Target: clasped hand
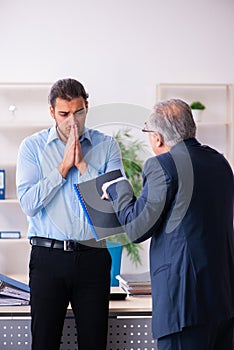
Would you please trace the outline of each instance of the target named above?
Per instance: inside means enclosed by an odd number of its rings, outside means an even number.
[[[78,132],[78,128],[76,124],[72,125],[69,136],[67,142],[64,154],[64,160],[67,161],[68,166],[73,167],[71,166],[76,166],[78,169],[80,163],[83,159],[83,157],[81,147],[79,140]]]
[[[75,124],[71,126],[71,128],[70,133],[68,137],[66,145],[62,162],[58,168],[63,177],[65,178],[68,172],[71,167],[76,166],[76,167],[80,172],[82,175],[87,169],[87,164],[84,159],[83,156],[81,147],[78,134],[78,128],[76,124]]]

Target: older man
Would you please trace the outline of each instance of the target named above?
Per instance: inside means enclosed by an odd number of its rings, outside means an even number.
[[[152,326],[154,338],[158,339],[158,350],[233,350],[234,300],[234,256],[233,211],[234,181],[231,168],[224,156],[208,146],[201,145],[196,139],[196,128],[189,105],[178,99],[171,99],[157,104],[145,125],[144,132],[148,133],[149,141],[156,156],[147,160],[143,170],[143,189],[139,198],[135,198],[131,185],[125,180],[114,183],[106,183],[103,187],[104,193],[103,198],[110,198],[121,223],[132,240],[139,243],[151,237],[150,264],[152,287],[153,309]]]

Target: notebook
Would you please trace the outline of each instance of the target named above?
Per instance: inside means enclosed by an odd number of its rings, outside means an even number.
[[[110,201],[101,199],[102,193],[102,185],[106,182],[116,179],[123,176],[122,172],[119,170],[115,170],[110,172],[105,173],[95,178],[82,183],[74,184],[74,188],[83,209],[87,218],[89,224],[93,233],[95,239],[98,241],[117,234],[125,232],[124,230],[119,222],[117,217],[113,209],[112,205]]]

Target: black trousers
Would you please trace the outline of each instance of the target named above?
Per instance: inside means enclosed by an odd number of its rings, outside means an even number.
[[[37,246],[33,246],[31,251],[30,266],[31,315],[32,319],[31,329],[32,333],[32,350],[59,350],[64,321],[69,302],[70,302],[75,316],[77,331],[78,350],[105,350],[107,339],[110,284],[110,278],[111,258],[107,248],[92,248],[84,251],[68,252],[62,250]]]
[[[209,324],[184,328],[183,331],[166,336],[158,339],[157,345],[159,350],[234,350],[234,319],[229,319],[231,320],[213,322]]]

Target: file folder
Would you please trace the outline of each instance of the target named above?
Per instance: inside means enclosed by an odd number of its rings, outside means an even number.
[[[21,235],[20,231],[0,231],[0,238],[3,239],[17,239],[21,238]]]
[[[5,170],[0,170],[0,199],[5,199]]]
[[[102,193],[102,185],[105,183],[123,176],[122,172],[119,170],[115,170],[103,174],[94,179],[92,179],[82,183],[74,184],[74,188],[88,221],[95,239],[98,241],[117,234],[125,232],[120,224],[110,201],[101,199]]]
[[[27,300],[20,299],[9,297],[4,296],[0,295],[0,306],[16,306],[29,305],[29,301]]]
[[[12,298],[17,299],[29,301],[30,299],[30,289],[28,285],[2,274],[0,274],[0,297],[3,296]]]

